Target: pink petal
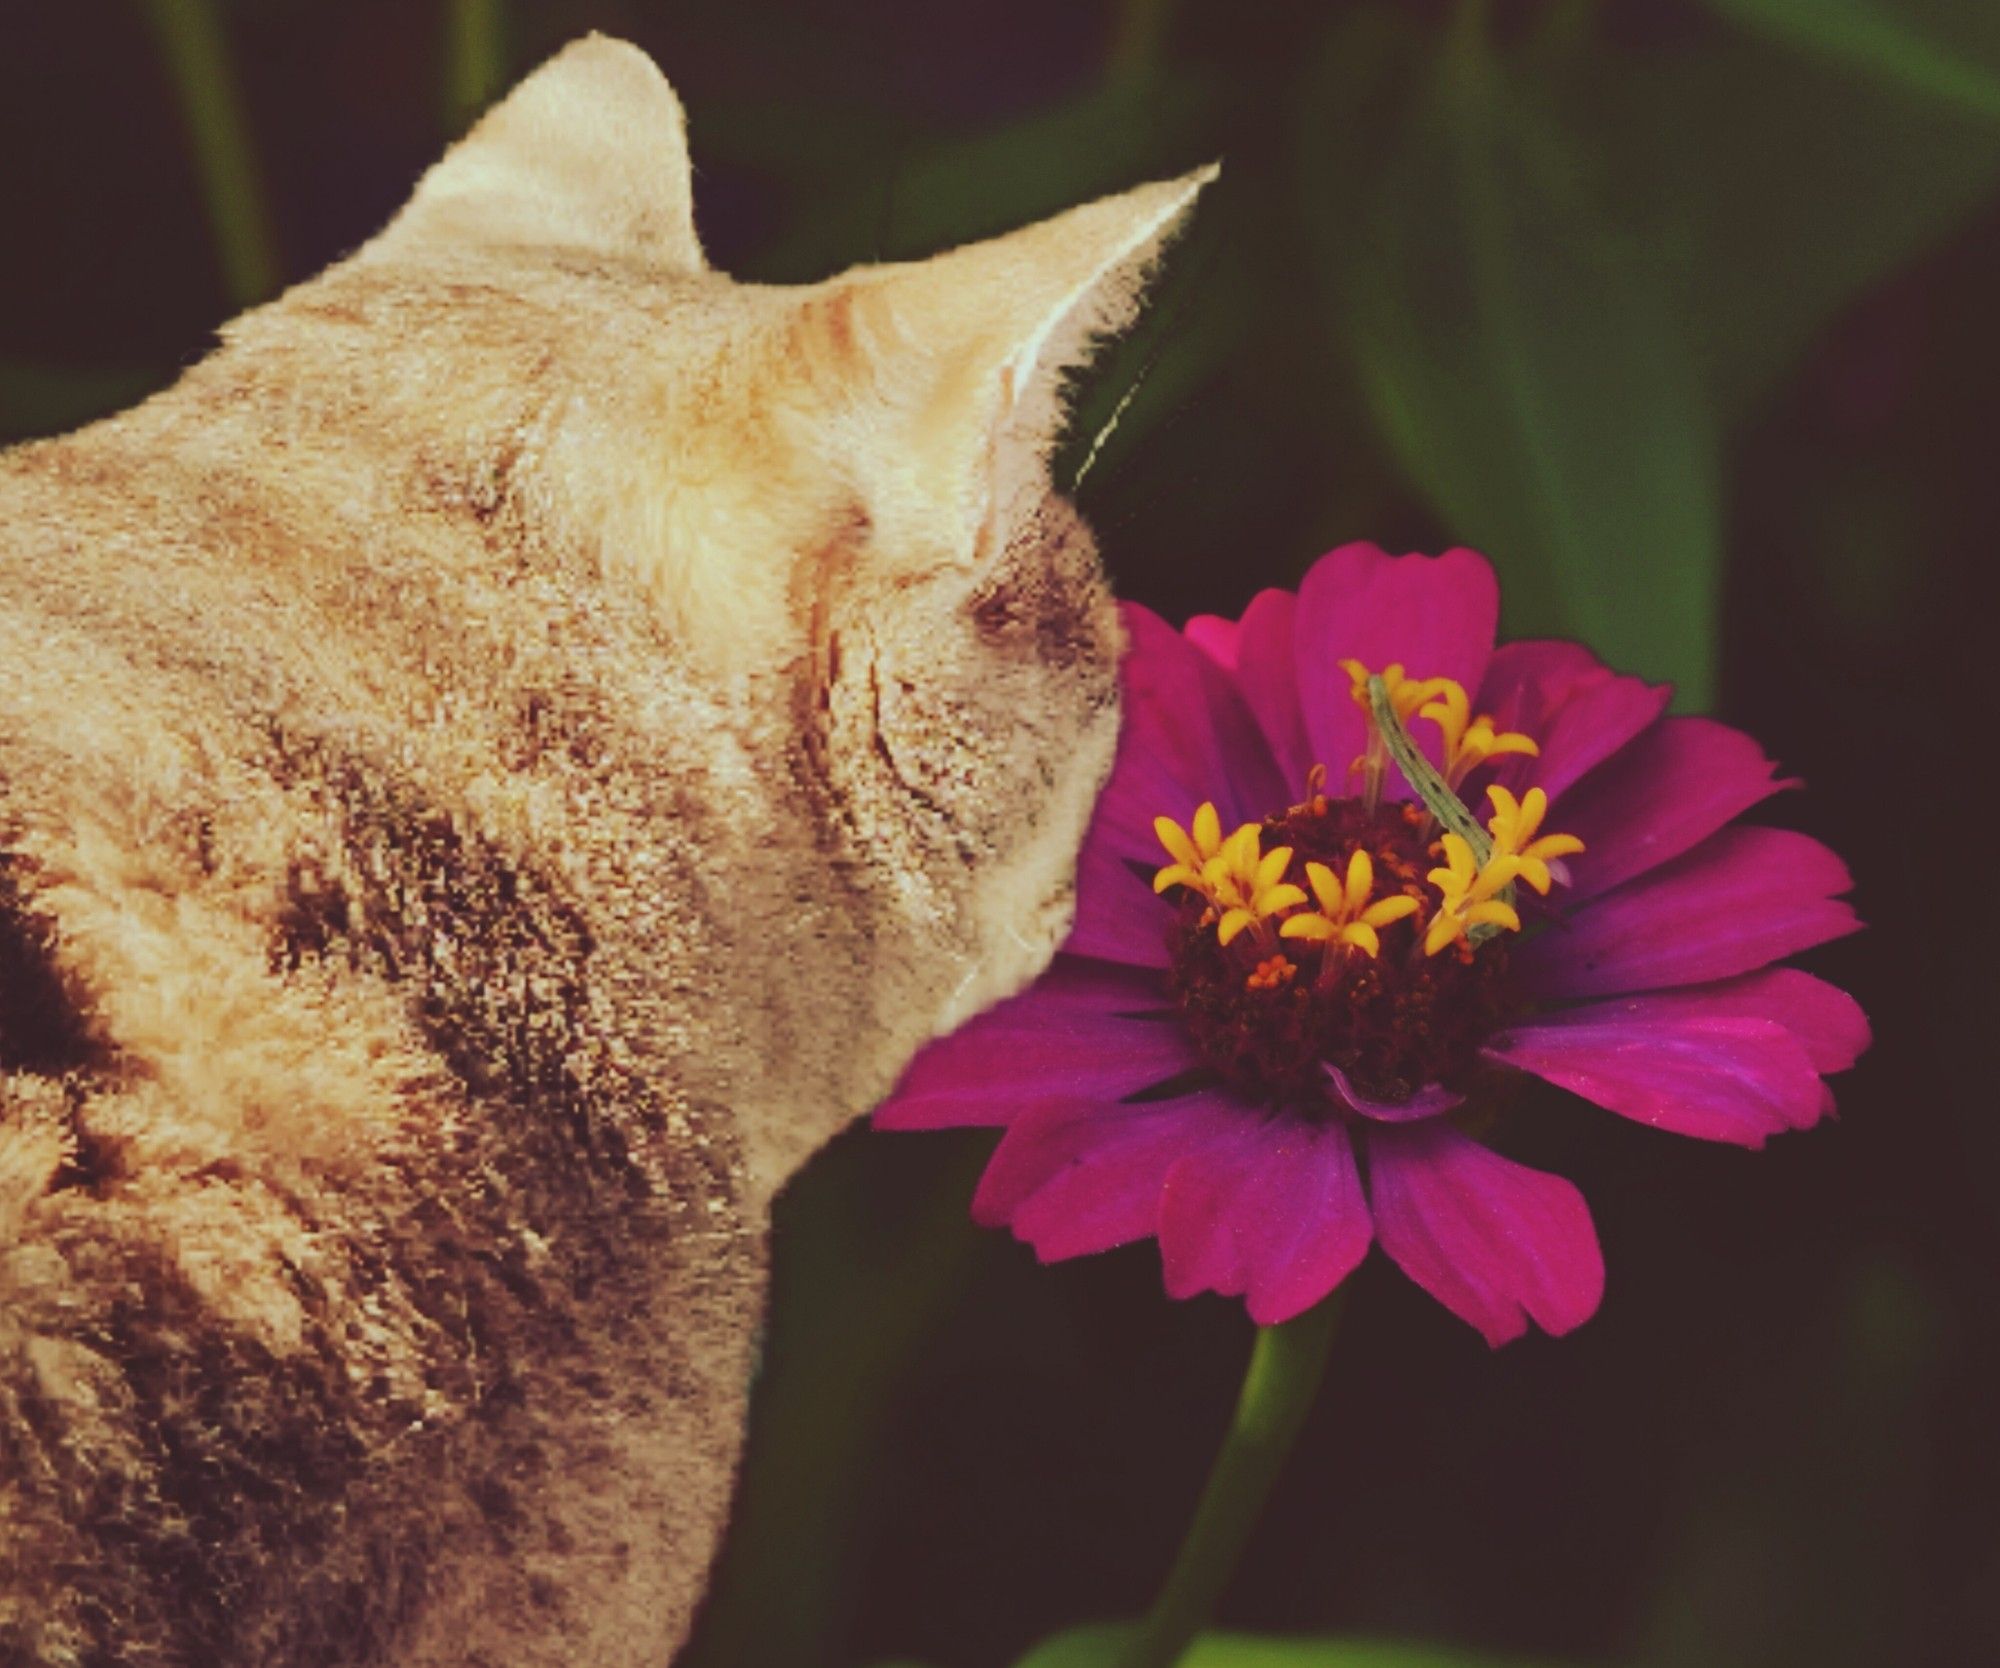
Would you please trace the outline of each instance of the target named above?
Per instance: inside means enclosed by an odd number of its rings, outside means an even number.
[[[1501,644],[1495,649],[1476,695],[1476,710],[1492,713],[1501,729],[1521,728],[1531,724],[1543,724],[1578,682],[1607,672],[1597,657],[1581,645],[1560,639],[1523,639]]]
[[[1351,681],[1338,662],[1357,658],[1373,672],[1399,662],[1412,677],[1450,676],[1471,691],[1479,688],[1492,652],[1498,606],[1497,585],[1485,558],[1461,548],[1435,558],[1416,555],[1392,558],[1373,545],[1357,544],[1340,547],[1317,561],[1300,589],[1295,635],[1298,687],[1313,758],[1325,765],[1336,792],[1365,741],[1363,714],[1352,698]],[[1418,725],[1419,739],[1432,746],[1434,725]]]
[[[1832,1073],[1850,1069],[1871,1041],[1869,1024],[1858,1003],[1844,991],[1797,969],[1776,968],[1711,985],[1596,1004],[1584,1011],[1622,1014],[1641,1008],[1658,1014],[1769,1019],[1781,1024],[1798,1039],[1817,1073]]]
[[[1229,675],[1155,614],[1129,602],[1121,610],[1130,643],[1120,673],[1124,716],[1119,753],[1137,752],[1155,769],[1147,775],[1163,774],[1179,784],[1178,802],[1154,803],[1144,812],[1148,829],[1153,816],[1165,814],[1185,824],[1199,803],[1213,800],[1227,829],[1283,809],[1292,799],[1258,723]]]
[[[1549,826],[1584,839],[1586,851],[1569,859],[1573,900],[1595,896],[1688,850],[1788,783],[1777,779],[1775,766],[1754,740],[1742,732],[1705,718],[1673,717],[1660,722],[1579,784],[1557,810]]]
[[[1513,967],[1531,994],[1545,998],[1580,997],[1703,983],[1758,969],[1785,956],[1853,931],[1860,925],[1850,906],[1834,897],[1852,885],[1844,863],[1820,842],[1792,831],[1737,826],[1719,831],[1694,850],[1592,902],[1519,946]]]
[[[1160,902],[1130,866],[1135,863],[1149,873],[1169,861],[1154,832],[1154,819],[1163,814],[1186,826],[1199,803],[1214,801],[1227,831],[1290,803],[1260,730],[1229,676],[1156,616],[1128,603],[1123,615],[1131,643],[1121,669],[1123,722],[1112,772],[1096,806],[1079,865],[1076,921],[1064,948],[1074,954],[1139,966],[1164,967],[1171,905]]]
[[[1028,991],[998,1005],[922,1049],[893,1093],[873,1114],[877,1128],[906,1129],[1009,1125],[1031,1103],[1052,1099],[1117,1099],[1190,1069],[1197,1061],[1180,1025],[1171,1018],[1138,1020],[1122,1016],[1160,1009],[1165,1001],[1156,979],[1061,958],[1047,975]]]
[[[1213,1093],[1136,1105],[1060,1099],[1030,1107],[1012,1124],[998,1146],[975,1192],[971,1214],[984,1226],[1008,1226],[1046,1262],[1097,1252],[1155,1234],[1165,1176],[1179,1159],[1229,1147],[1245,1119],[1255,1113]]]
[[[1185,637],[1219,666],[1232,673],[1238,669],[1239,623],[1217,615],[1198,615],[1190,618],[1183,629]]]
[[[1816,1074],[1829,1074],[1849,1070],[1871,1042],[1870,1026],[1858,1003],[1848,994],[1818,978],[1791,968],[1775,968],[1712,984],[1593,1003],[1574,1012],[1595,1017],[1651,1016],[1659,1021],[1728,1019],[1767,1020],[1782,1026],[1801,1047]],[[1815,1116],[1831,1116],[1835,1109],[1833,1093],[1822,1083]]]
[[[1552,640],[1532,640],[1506,644],[1497,649],[1477,698],[1477,710],[1493,713],[1498,729],[1523,731],[1538,743],[1537,757],[1504,756],[1489,778],[1520,792],[1539,784],[1553,801],[1594,767],[1626,746],[1661,715],[1672,690],[1611,672],[1580,646]]]
[[[1117,847],[1118,854],[1151,863],[1168,861],[1154,833],[1154,819],[1164,813],[1186,826],[1195,805],[1216,796],[1217,779],[1193,774],[1177,758],[1156,744],[1156,739],[1127,709],[1111,772],[1095,806],[1087,840],[1092,843]]]
[[[1067,954],[1145,968],[1163,968],[1168,965],[1167,936],[1173,917],[1173,905],[1155,894],[1148,880],[1135,871],[1112,840],[1091,835],[1086,841],[1078,862],[1075,920],[1062,948]],[[1168,861],[1163,853],[1156,862]]]
[[[1569,1181],[1506,1160],[1440,1121],[1369,1131],[1369,1196],[1383,1250],[1415,1281],[1497,1346],[1523,1334],[1530,1317],[1551,1334],[1566,1333],[1594,1314],[1605,1284],[1602,1257],[1587,1206]]]
[[[1375,1121],[1390,1122],[1409,1122],[1439,1116],[1461,1105],[1465,1096],[1435,1083],[1423,1085],[1406,1101],[1392,1102],[1369,1097],[1357,1089],[1342,1069],[1322,1061],[1322,1072],[1335,1098],[1357,1114]]]
[[[1280,1114],[1258,1121],[1246,1108],[1239,1115],[1245,1127],[1235,1141],[1178,1160],[1166,1175],[1158,1226],[1166,1291],[1178,1300],[1204,1290],[1247,1297],[1247,1312],[1260,1325],[1276,1324],[1296,1316],[1328,1294],[1363,1259],[1371,1239],[1370,1220],[1349,1138],[1337,1122],[1314,1124]]]
[[[1821,1079],[1801,1042],[1777,1020],[1702,1013],[1677,998],[1644,997],[1590,1006],[1565,1015],[1518,1026],[1484,1050],[1488,1058],[1523,1069],[1630,1119],[1688,1136],[1760,1148],[1770,1135],[1813,1125],[1823,1110]]]
[[[1240,688],[1270,743],[1280,771],[1296,797],[1302,795],[1305,778],[1315,759],[1307,735],[1300,703],[1295,641],[1298,598],[1291,592],[1269,588],[1254,597],[1243,615],[1235,665]]]

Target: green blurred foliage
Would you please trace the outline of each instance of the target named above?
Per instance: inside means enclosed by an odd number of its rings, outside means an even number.
[[[1502,568],[1509,631],[1569,633],[1757,731],[1815,790],[1780,809],[1853,856],[1872,933],[1819,964],[1863,993],[1882,1041],[1842,1098],[1844,1123],[1751,1159],[1611,1128],[1550,1097],[1518,1119],[1520,1155],[1580,1177],[1607,1240],[1612,1295],[1582,1336],[1494,1356],[1373,1264],[1360,1277],[1328,1393],[1223,1612],[1235,1632],[1203,1642],[1194,1668],[1470,1668],[1527,1658],[1694,1668],[2000,1660],[2000,1450],[1990,1426],[2000,1137],[1982,1040],[1995,1002],[1993,889],[1934,869],[1982,820],[1991,645],[1970,593],[1990,561],[2000,380],[2000,6],[1956,0],[1179,0],[656,4],[656,0],[87,0],[13,14],[1,64],[0,439],[54,432],[117,408],[166,379],[237,305],[350,249],[391,211],[421,166],[518,70],[587,27],[639,39],[674,77],[690,110],[700,224],[721,267],[760,281],[810,281],[854,261],[909,259],[1216,156],[1225,169],[1137,328],[1082,382],[1057,479],[1075,481],[1121,589],[1171,615],[1240,606],[1341,539],[1485,548]],[[1081,1616],[1141,1614],[1169,1558],[1232,1400],[1248,1329],[1235,1305],[1165,1303],[1147,1250],[1050,1271],[963,1220],[986,1138],[874,1139],[841,1141],[780,1201],[772,1320],[736,1520],[689,1668],[830,1668],[898,1655],[955,1668],[996,1668]],[[1036,1668],[1106,1660],[1101,1629],[1037,1647]],[[1515,1655],[1347,1641],[1476,1640]]]
[[[1404,53],[1411,95],[1391,163],[1368,184],[1359,223],[1331,249],[1327,275],[1377,420],[1407,472],[1455,531],[1501,564],[1512,632],[1585,638],[1611,662],[1676,684],[1686,705],[1711,703],[1722,541],[1719,445],[1715,415],[1657,270],[1607,197],[1584,140],[1565,127],[1550,91],[1579,49],[1513,63],[1495,45],[1483,6],[1466,5],[1443,41],[1417,41]],[[1334,45],[1313,112],[1339,111],[1351,58]],[[1309,158],[1332,149],[1309,128]]]
[[[1217,1633],[1201,1637],[1182,1660],[1181,1668],[1551,1668],[1548,1664],[1531,1664],[1519,1658],[1393,1642],[1280,1638]],[[1016,1668],[1119,1668],[1121,1649],[1128,1636],[1122,1627],[1100,1627],[1074,1630],[1037,1647],[1019,1662]]]
[[[1992,121],[2000,121],[2000,12],[1989,6],[1952,0],[1734,0],[1706,0],[1719,15],[1798,49],[1853,67],[1858,72]]]
[[[443,98],[447,124],[456,131],[465,128],[505,88],[508,77],[505,6],[502,0],[447,0]]]
[[[241,308],[269,298],[280,286],[280,272],[261,176],[260,157],[249,132],[221,18],[213,0],[142,0],[142,9],[156,39],[168,77],[175,88],[230,300]]]

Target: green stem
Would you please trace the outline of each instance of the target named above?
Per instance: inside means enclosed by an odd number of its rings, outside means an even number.
[[[446,116],[453,137],[465,131],[500,91],[506,70],[502,0],[449,0],[445,49],[445,94]]]
[[[227,291],[234,306],[245,307],[271,297],[280,285],[280,270],[253,143],[231,65],[226,38],[212,0],[143,0],[144,10],[163,55],[189,133],[195,164]]]
[[[1343,1297],[1338,1291],[1301,1316],[1258,1333],[1232,1423],[1174,1565],[1149,1615],[1125,1644],[1117,1668],[1172,1668],[1209,1620],[1312,1403],[1322,1379]]]

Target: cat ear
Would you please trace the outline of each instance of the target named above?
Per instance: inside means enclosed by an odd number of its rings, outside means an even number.
[[[1100,341],[1131,323],[1151,267],[1217,169],[1212,167],[1086,205],[1008,235],[912,264],[859,269],[820,287],[807,299],[800,323],[807,360],[832,387],[850,445],[848,455],[879,543],[917,560],[948,554],[977,559],[997,516],[1022,488],[1044,485],[1047,455],[1062,427],[1064,383]]]
[[[693,225],[690,169],[682,108],[671,87],[647,55],[629,44],[595,34],[570,44],[524,80],[422,178],[409,204],[367,253],[399,253],[416,246],[530,246],[572,249],[684,271],[700,271],[705,263]]]

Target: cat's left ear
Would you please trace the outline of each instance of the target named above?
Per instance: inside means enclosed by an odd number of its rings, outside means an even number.
[[[852,470],[879,546],[912,562],[978,558],[990,544],[997,516],[1023,487],[1039,489],[1062,424],[1064,383],[1099,342],[1132,322],[1148,272],[1217,170],[1214,166],[1083,206],[1008,235],[916,263],[855,270],[815,290],[799,317],[800,345],[839,405]]]
[[[700,271],[705,263],[693,224],[691,174],[682,107],[671,86],[643,50],[596,34],[571,43],[520,83],[424,176],[404,211],[364,252],[364,257],[400,254],[423,248],[516,247],[567,250],[676,271]]]

